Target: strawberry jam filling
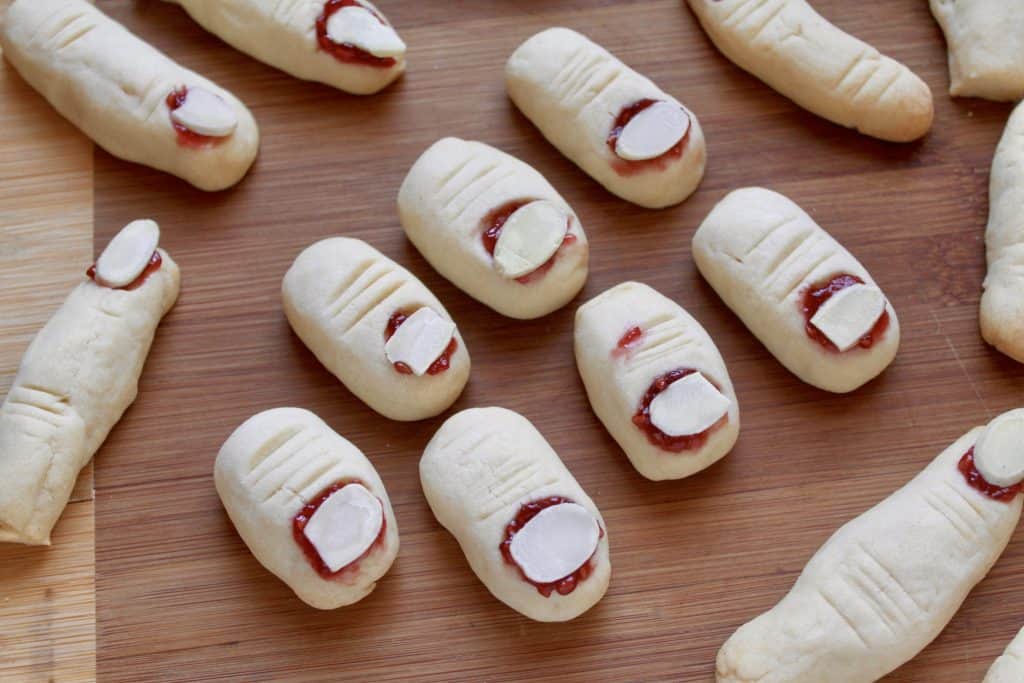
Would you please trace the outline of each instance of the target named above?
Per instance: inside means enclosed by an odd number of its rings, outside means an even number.
[[[116,289],[126,291],[131,291],[140,288],[152,274],[159,270],[162,264],[162,257],[158,251],[154,251],[148,263],[144,269],[137,278],[127,285],[110,289]],[[87,270],[86,275],[100,286],[107,286],[96,279],[96,265],[94,264]]]
[[[504,538],[499,547],[501,553],[506,563],[516,568],[521,578],[536,587],[537,591],[545,597],[550,597],[553,592],[563,595],[567,595],[573,592],[580,583],[585,580],[594,572],[594,559],[593,555],[582,565],[572,573],[553,582],[542,583],[531,580],[512,556],[511,546],[514,536],[531,520],[544,509],[565,503],[574,503],[571,499],[559,496],[552,496],[535,501],[523,504],[516,516],[506,527]],[[605,531],[599,527],[599,538],[603,537]]]
[[[517,210],[537,200],[533,199],[521,199],[509,201],[487,213],[481,222],[483,227],[482,239],[483,245],[488,254],[493,256],[504,225]],[[540,278],[552,268],[561,249],[576,242],[576,236],[570,232],[572,224],[572,215],[567,218],[566,233],[561,244],[556,252],[544,263],[529,273],[514,280],[521,284],[527,284]]]
[[[857,284],[864,284],[863,280],[856,276],[848,274],[839,274],[826,282],[812,285],[805,291],[801,304],[801,309],[805,319],[805,330],[807,335],[829,351],[839,353],[839,349],[827,336],[811,323],[811,320],[824,303],[840,291]],[[861,338],[856,348],[870,349],[889,327],[890,321],[888,310],[884,310],[870,331]]]
[[[995,500],[1008,503],[1012,501],[1015,496],[1022,491],[1023,483],[1019,483],[1009,487],[1002,487],[990,484],[976,467],[974,461],[974,447],[971,447],[958,463],[958,469],[964,477],[968,485]]]
[[[310,564],[323,579],[337,579],[350,577],[359,573],[360,563],[376,550],[384,545],[387,521],[385,515],[382,519],[381,528],[376,538],[363,554],[348,564],[336,571],[332,571],[323,560],[315,547],[305,534],[304,529],[320,506],[335,493],[350,484],[357,484],[365,486],[361,481],[355,479],[336,482],[325,489],[304,506],[293,519],[293,538],[302,550]]]
[[[652,170],[663,170],[673,161],[680,158],[688,142],[692,128],[692,122],[681,140],[668,150],[659,156],[651,159],[641,160],[629,160],[623,159],[617,155],[616,150],[618,141],[623,131],[630,121],[641,112],[659,102],[659,100],[645,98],[623,107],[613,123],[612,128],[607,138],[607,144],[612,153],[612,164],[619,175],[629,175]]]
[[[171,123],[177,134],[178,145],[198,149],[209,148],[222,142],[225,138],[199,134],[172,119]],[[168,94],[165,101],[170,111],[174,111],[183,105],[188,95],[188,86],[180,86]]]
[[[727,414],[710,427],[697,434],[674,436],[665,433],[652,422],[650,414],[651,402],[673,383],[697,371],[691,368],[679,368],[670,371],[656,378],[652,383],[642,398],[639,407],[632,420],[635,425],[644,432],[650,443],[664,450],[675,453],[697,450],[705,445],[710,435],[728,421]]]
[[[447,370],[450,366],[452,356],[458,347],[458,343],[454,335],[448,345],[442,353],[431,365],[427,371],[427,375],[437,375]],[[389,340],[400,326],[408,319],[408,315],[401,311],[396,311],[389,319],[385,331],[385,341]],[[393,362],[394,369],[401,374],[413,374],[413,370],[404,362]]]
[[[640,343],[643,337],[643,332],[639,326],[631,326],[620,338],[612,352],[613,358],[620,358],[629,355]]]
[[[367,10],[382,24],[388,25],[387,21],[377,12],[357,0],[327,0],[321,13],[316,21],[316,31],[317,41],[320,48],[341,62],[379,68],[389,68],[397,65],[397,60],[392,57],[378,57],[369,52],[349,43],[336,43],[329,37],[327,29],[328,22],[332,15],[346,7],[356,7]]]

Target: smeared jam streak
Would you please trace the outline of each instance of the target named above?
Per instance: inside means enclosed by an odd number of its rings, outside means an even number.
[[[663,170],[673,161],[680,158],[688,142],[693,125],[692,119],[686,132],[680,141],[661,155],[652,159],[640,160],[628,160],[620,158],[616,151],[617,142],[627,124],[638,114],[662,100],[644,98],[624,107],[617,116],[607,139],[607,144],[613,155],[612,164],[617,173],[626,176],[652,170]]]
[[[523,504],[516,516],[506,527],[504,538],[499,547],[501,553],[506,563],[516,568],[523,580],[535,586],[539,593],[547,598],[554,592],[564,596],[572,593],[576,587],[592,574],[594,569],[594,554],[572,573],[553,582],[542,583],[531,580],[511,555],[511,544],[514,537],[525,525],[544,509],[561,504],[575,502],[570,499],[558,495]],[[599,538],[604,537],[604,530],[599,526]]]
[[[451,340],[443,352],[431,365],[427,371],[427,375],[437,375],[447,370],[450,366],[452,356],[459,346],[454,334]],[[385,341],[389,340],[397,330],[407,319],[408,315],[401,311],[396,311],[389,319],[385,331]],[[413,370],[403,361],[393,363],[395,370],[401,374],[413,374]]]
[[[622,358],[629,355],[640,343],[643,337],[643,332],[639,326],[631,326],[620,338],[617,343],[611,354],[613,358]]]
[[[484,229],[482,236],[483,245],[488,254],[493,257],[496,245],[506,222],[517,210],[537,200],[533,199],[519,199],[510,201],[492,210],[483,218],[482,223]],[[531,272],[514,279],[521,284],[528,284],[539,279],[552,268],[560,252],[563,248],[576,242],[576,236],[570,232],[572,225],[572,215],[567,218],[566,232],[562,242],[554,254],[544,263]]]
[[[370,7],[356,0],[327,0],[323,10],[316,21],[316,34],[319,47],[339,61],[347,63],[379,68],[391,68],[397,64],[397,60],[392,57],[378,57],[350,43],[336,43],[328,36],[327,27],[328,22],[332,15],[346,7],[356,7],[369,11],[382,25],[389,25],[385,18]]]
[[[728,422],[728,414],[724,415],[720,420],[702,432],[690,435],[674,436],[668,435],[653,424],[650,415],[650,407],[655,397],[661,393],[673,383],[697,371],[691,368],[679,368],[670,371],[656,378],[652,383],[642,398],[637,411],[632,418],[633,423],[644,432],[650,443],[664,450],[675,453],[697,450],[703,447],[712,433]]]
[[[359,484],[370,490],[364,483],[357,479],[338,481],[329,486],[305,505],[293,519],[293,538],[302,550],[310,564],[322,578],[331,580],[351,578],[358,574],[360,567],[360,563],[377,549],[383,546],[385,537],[387,521],[386,515],[382,516],[382,523],[378,535],[365,552],[353,561],[336,571],[332,571],[321,558],[319,553],[304,533],[304,529],[317,510],[329,497],[349,484]]]
[[[864,284],[863,280],[853,275],[844,273],[835,276],[827,282],[809,286],[805,292],[800,306],[805,319],[805,329],[808,336],[828,350],[839,354],[839,349],[827,336],[810,322],[813,317],[825,302],[840,291],[857,284]],[[860,339],[856,348],[870,349],[889,327],[890,317],[887,308],[875,323],[871,330]]]
[[[974,447],[972,446],[958,462],[958,469],[964,477],[968,485],[995,500],[1007,503],[1011,502],[1016,495],[1022,491],[1023,483],[1019,483],[1009,487],[1002,487],[990,484],[976,467],[974,461]]]
[[[100,286],[125,291],[132,291],[141,287],[152,274],[159,270],[162,264],[162,257],[158,251],[154,251],[147,265],[137,278],[127,285],[115,288],[109,287],[96,279],[96,265],[94,264],[87,270],[86,275]]]

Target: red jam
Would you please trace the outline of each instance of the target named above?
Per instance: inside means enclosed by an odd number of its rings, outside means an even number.
[[[673,383],[691,374],[696,373],[696,369],[686,368],[680,368],[668,372],[656,378],[642,398],[638,409],[632,420],[634,424],[644,432],[651,443],[664,450],[676,453],[700,449],[705,445],[710,435],[728,421],[728,415],[723,416],[720,420],[707,429],[697,434],[677,436],[668,435],[653,424],[650,417],[650,407],[655,397],[661,393]]]
[[[504,538],[499,548],[505,562],[515,567],[518,571],[522,579],[536,587],[539,593],[545,597],[550,597],[553,591],[561,595],[567,595],[573,592],[578,585],[592,574],[594,567],[594,560],[593,556],[573,573],[556,581],[545,583],[536,582],[528,578],[511,554],[511,545],[513,537],[534,517],[546,508],[565,503],[574,503],[570,499],[558,496],[553,496],[523,504],[515,518],[506,526]],[[599,527],[599,538],[603,537],[605,531]]]
[[[612,356],[616,358],[620,358],[628,355],[641,342],[643,335],[641,328],[637,326],[633,326],[626,331],[618,341],[615,348],[612,352]]]
[[[114,288],[110,288],[126,291],[132,291],[141,287],[152,274],[159,270],[162,264],[162,257],[158,251],[155,250],[149,262],[137,278],[129,284],[122,287]],[[94,263],[87,271],[85,275],[101,286],[106,286],[96,280],[96,267]]]
[[[806,322],[805,329],[808,336],[830,351],[838,353],[839,349],[816,327],[811,323],[811,319],[825,302],[838,292],[842,290],[857,284],[863,284],[863,280],[856,276],[848,274],[840,274],[823,284],[819,284],[808,287],[804,294],[801,306]],[[859,340],[858,347],[866,349],[871,348],[889,327],[890,319],[889,312],[885,310],[870,331]]]
[[[323,11],[316,21],[316,34],[319,47],[339,61],[347,63],[380,68],[391,68],[397,64],[397,59],[390,57],[378,57],[354,45],[347,43],[336,43],[328,36],[327,25],[331,16],[345,7],[358,7],[369,11],[381,24],[388,25],[387,21],[377,12],[357,0],[327,0],[324,5]]]
[[[507,202],[486,214],[482,221],[484,228],[482,239],[485,250],[493,257],[496,245],[506,222],[517,210],[537,200],[531,199],[521,199]],[[576,236],[570,232],[572,223],[572,216],[568,216],[566,233],[558,250],[544,263],[531,272],[514,279],[521,284],[527,284],[540,278],[551,269],[561,249],[576,242]]]
[[[968,484],[990,498],[1003,502],[1009,503],[1024,488],[1024,482],[1008,487],[1001,487],[988,483],[974,464],[974,448],[972,447],[959,461],[958,468]]]
[[[203,135],[195,132],[183,125],[176,122],[172,118],[171,123],[177,134],[179,145],[199,149],[209,148],[221,142],[226,138]],[[171,112],[183,106],[188,94],[188,86],[180,86],[169,93],[166,99],[166,104]]]
[[[452,356],[458,347],[458,343],[454,335],[448,345],[442,353],[427,370],[427,375],[437,375],[447,370],[450,366]],[[385,332],[385,341],[389,340],[394,333],[407,319],[408,315],[401,311],[397,311],[389,318]],[[413,374],[413,370],[406,364],[402,362],[394,362],[395,370],[401,374]]]
[[[631,175],[650,170],[663,170],[674,160],[680,158],[688,142],[692,125],[692,120],[682,139],[666,152],[656,158],[644,160],[624,160],[616,154],[616,147],[619,137],[627,124],[639,113],[659,102],[658,100],[646,98],[637,101],[623,108],[615,120],[607,139],[607,143],[613,155],[612,165],[620,175]]]
[[[315,547],[304,534],[304,529],[319,507],[332,495],[349,484],[355,484],[364,485],[360,480],[343,480],[331,485],[307,503],[293,519],[293,538],[303,551],[311,565],[323,579],[336,579],[352,577],[358,573],[360,563],[377,549],[383,546],[386,532],[386,516],[382,518],[382,525],[377,537],[364,553],[347,565],[334,572],[325,564]]]

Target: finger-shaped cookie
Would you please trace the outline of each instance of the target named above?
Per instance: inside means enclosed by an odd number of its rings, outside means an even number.
[[[944,32],[947,41],[950,78],[950,94],[955,96],[978,97],[999,101],[1017,101],[1024,97],[1024,42],[1019,39],[1024,33],[1024,5],[1017,1],[997,0],[930,0],[931,11]]]
[[[387,493],[374,467],[361,451],[309,411],[296,408],[277,408],[254,415],[237,428],[222,446],[215,463],[215,482],[218,494],[237,531],[257,560],[285,583],[306,603],[318,609],[333,609],[357,602],[367,596],[390,568],[399,549],[398,529]]]
[[[1024,199],[1024,107],[1018,106],[1010,117],[993,159],[990,181],[990,211],[986,234],[986,243],[988,270],[980,307],[980,328],[985,341],[1019,362],[1024,362],[1024,220],[1021,213]]]
[[[283,309],[294,331],[320,360],[348,389],[380,414],[391,419],[409,421],[435,416],[449,407],[461,394],[470,374],[470,357],[460,333],[443,305],[417,277],[366,243],[356,239],[339,237],[319,241],[301,252],[285,275],[282,286]]]
[[[1003,655],[996,659],[988,671],[983,683],[1019,683],[1024,680],[1024,630],[1021,630],[1007,647]]]
[[[693,237],[693,256],[701,273],[728,306],[779,361],[804,382],[828,391],[848,393],[881,373],[892,361],[899,346],[900,331],[896,313],[865,268],[796,204],[780,194],[761,188],[746,188],[732,192],[717,204]]]
[[[1005,548],[1021,516],[1020,480],[1024,477],[1024,411],[1014,411],[967,433],[944,451],[918,476],[879,504],[842,527],[813,555],[792,589],[775,607],[738,629],[720,650],[717,662],[718,683],[822,683],[870,683],[914,657],[943,630],[972,588],[986,575]],[[989,483],[981,473],[982,469],[1017,473],[1002,484]]]
[[[641,474],[651,480],[679,479],[705,469],[728,453],[739,436],[739,407],[724,361],[708,333],[683,308],[647,285],[628,281],[606,291],[580,307],[575,318],[575,353],[577,365],[593,410]]]
[[[419,465],[423,491],[437,520],[455,537],[475,574],[495,597],[522,614],[537,621],[565,621],[577,617],[599,601],[607,589],[611,572],[606,528],[599,511],[537,429],[523,416],[505,409],[493,407],[465,410],[447,419],[428,444]]]
[[[906,142],[922,137],[930,129],[933,118],[933,100],[929,87],[904,65],[878,52],[875,48],[844,32],[819,15],[805,0],[687,0],[690,6],[714,44],[729,59],[802,107],[835,123],[887,141]]]
[[[521,44],[506,63],[506,87],[511,100],[555,147],[613,194],[644,207],[659,208],[683,202],[697,188],[703,176],[706,159],[705,140],[696,115],[658,86],[582,35],[566,28],[553,28],[540,32]]]
[[[182,6],[197,23],[240,51],[298,78],[324,83],[354,94],[372,94],[386,87],[404,72],[406,45],[381,11],[367,0],[204,0],[170,0]]]
[[[39,91],[55,109],[112,155],[171,173],[206,191],[222,190],[235,184],[245,175],[258,153],[259,131],[250,111],[231,93],[198,74],[180,66],[84,0],[16,0],[9,6],[0,35],[4,55],[32,87]]]
[[[587,277],[589,246],[578,216],[540,173],[521,161],[486,144],[447,137],[433,144],[413,165],[401,187],[397,201],[401,223],[409,239],[438,272],[468,294],[507,317],[527,319],[543,316],[565,305],[580,291]]]
[[[179,291],[179,268],[166,252],[157,248],[160,231],[154,221],[135,221],[121,231],[28,347],[7,397],[0,408],[0,541],[48,545],[52,528],[66,506],[77,477],[137,395],[138,381],[159,323],[175,302]]]

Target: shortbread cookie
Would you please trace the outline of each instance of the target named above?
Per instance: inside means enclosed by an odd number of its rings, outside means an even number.
[[[931,91],[925,83],[904,65],[879,53],[875,48],[844,32],[819,15],[805,0],[687,0],[690,6],[714,44],[729,59],[802,107],[835,123],[887,141],[907,142],[925,136],[933,121],[933,103]]]
[[[465,410],[446,420],[428,444],[419,465],[423,491],[436,518],[457,540],[474,572],[494,596],[523,615],[538,621],[565,621],[577,617],[599,601],[607,589],[611,572],[607,531],[599,511],[537,429],[527,419],[511,411],[495,407]]]
[[[488,145],[447,137],[433,144],[414,164],[401,186],[398,199],[399,218],[408,237],[438,272],[468,294],[508,317],[527,319],[543,316],[565,305],[581,290],[587,277],[589,246],[578,216],[540,173],[521,161]]]
[[[955,96],[978,97],[999,101],[1016,101],[1024,97],[1024,4],[1017,0],[930,0],[932,13],[942,28],[947,41],[950,78],[950,94]]]
[[[222,503],[238,532],[259,563],[287,584],[305,603],[319,609],[333,609],[354,603],[366,597],[390,568],[400,547],[397,525],[386,490],[374,467],[361,451],[309,411],[296,408],[277,408],[254,415],[237,428],[223,445],[215,462],[215,484]]]
[[[680,479],[705,469],[730,451],[739,435],[739,407],[726,367],[715,344],[701,325],[680,306],[645,284],[626,282],[607,290],[579,308],[575,320],[575,353],[577,365],[593,410],[641,475],[653,480]]]
[[[900,327],[894,310],[865,268],[796,204],[780,194],[761,188],[745,188],[730,193],[715,206],[693,237],[693,256],[701,273],[728,306],[779,361],[804,382],[832,392],[851,392],[881,373],[893,361],[899,345]]]
[[[988,671],[983,683],[1019,683],[1024,680],[1024,630],[1021,630],[1007,647],[1003,655],[996,659]]]
[[[446,410],[460,395],[470,374],[470,357],[460,333],[443,305],[417,277],[366,243],[356,239],[338,237],[320,241],[305,249],[297,258],[283,279],[282,294],[284,311],[294,331],[320,360],[349,390],[379,413],[391,419],[408,421],[429,418]]]
[[[171,173],[206,191],[222,190],[237,183],[251,167],[259,148],[259,132],[251,113],[238,99],[220,86],[181,66],[141,40],[84,0],[14,0],[7,12],[0,35],[4,56],[59,112],[112,155]]]
[[[914,657],[943,630],[973,587],[986,575],[1005,548],[1021,516],[1020,482],[1024,474],[1024,410],[1002,415],[987,426],[975,428],[956,441],[906,486],[837,531],[811,559],[791,590],[775,607],[740,628],[721,648],[717,662],[718,683],[823,683],[868,683],[878,679]],[[1010,484],[996,485],[982,477],[981,469],[1018,472]]]
[[[179,289],[179,268],[165,251],[158,249],[159,228],[149,220],[130,223],[113,239],[96,263],[29,345],[5,401],[0,408],[0,541],[48,546],[52,529],[67,504],[80,470],[87,464],[137,395],[139,379],[159,322],[176,301]]]
[[[170,0],[181,5],[196,22],[237,49],[298,78],[324,83],[354,94],[372,94],[389,85],[404,72],[406,45],[380,10],[367,0],[204,0]]]
[[[984,339],[999,350],[1019,362],[1024,362],[1024,217],[1021,212],[1024,200],[1024,108],[1018,105],[1010,117],[993,159],[990,181],[989,219],[986,231],[988,272],[984,282],[984,290],[980,307],[980,326]]]
[[[506,66],[506,87],[511,100],[555,147],[613,194],[646,208],[661,208],[682,202],[695,191],[703,176],[706,159],[705,139],[695,113],[585,36],[566,28],[551,28],[529,38],[511,55]]]

